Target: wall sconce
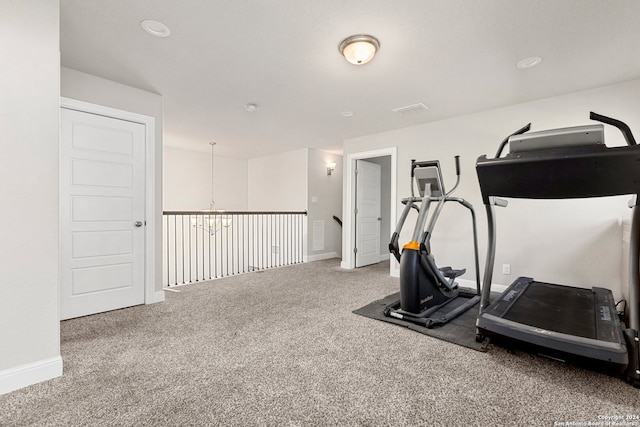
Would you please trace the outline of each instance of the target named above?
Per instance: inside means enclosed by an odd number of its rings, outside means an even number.
[[[327,175],[331,175],[333,170],[335,170],[336,164],[335,162],[327,162],[326,167],[327,165]]]

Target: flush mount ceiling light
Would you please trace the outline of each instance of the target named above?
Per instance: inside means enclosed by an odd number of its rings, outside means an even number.
[[[340,53],[345,57],[347,61],[355,65],[362,65],[368,63],[373,58],[380,46],[379,42],[375,37],[368,35],[361,34],[357,35],[354,35],[347,38],[340,43],[339,48]]]
[[[524,69],[531,68],[535,66],[540,64],[543,60],[543,58],[538,56],[534,56],[532,57],[528,57],[520,60],[515,66],[519,69]]]
[[[257,109],[257,105],[253,103],[248,103],[250,104],[246,104],[245,107],[244,107],[247,112],[255,112]]]
[[[158,21],[152,20],[143,20],[140,24],[143,29],[148,33],[154,36],[159,37],[168,37],[171,33],[170,29],[163,23]]]

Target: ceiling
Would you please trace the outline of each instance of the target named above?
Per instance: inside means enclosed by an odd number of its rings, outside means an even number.
[[[164,145],[209,152],[209,141],[217,141],[216,153],[241,158],[252,158],[307,147],[340,153],[343,139],[372,134],[512,104],[640,78],[640,1],[634,0],[317,0],[61,0],[61,61],[63,66],[162,95],[164,106]],[[356,66],[347,62],[337,50],[342,39],[361,32],[378,38],[382,47],[368,65]],[[146,19],[161,21],[172,30],[167,38],[152,37],[139,26]],[[430,109],[401,116],[391,110],[416,103],[425,103]],[[516,62],[530,56],[541,56],[545,60],[535,68],[516,69]],[[257,104],[255,113],[244,110],[247,103]],[[340,115],[349,110],[351,118]]]

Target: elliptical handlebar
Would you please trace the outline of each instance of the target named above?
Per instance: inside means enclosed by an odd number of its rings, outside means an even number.
[[[416,160],[415,159],[411,159],[411,172],[410,174],[411,176],[410,180],[411,194],[412,199],[414,196],[414,187],[413,183],[415,164]]]
[[[449,197],[456,189],[457,188],[460,181],[461,170],[460,167],[460,157],[461,156],[458,155],[454,156],[455,161],[456,177],[456,182],[452,189],[448,192],[446,193],[445,197]]]

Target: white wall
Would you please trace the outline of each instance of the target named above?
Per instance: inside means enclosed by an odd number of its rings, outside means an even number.
[[[250,210],[283,211],[307,211],[305,234],[306,244],[305,257],[308,261],[338,256],[341,254],[341,228],[332,218],[333,214],[340,217],[342,212],[342,157],[337,155],[311,148],[307,148],[248,160],[248,206]],[[321,249],[314,251],[313,240],[313,221],[324,221],[324,241]],[[334,161],[337,165],[331,176],[327,176],[326,162]],[[312,201],[316,198],[317,202]]]
[[[71,69],[62,67],[61,71],[60,90],[62,96],[73,99],[144,115],[155,118],[155,141],[156,145],[155,156],[155,208],[153,213],[155,221],[155,240],[156,244],[155,253],[155,291],[162,291],[162,188],[162,140],[162,120],[163,116],[162,97],[159,95],[121,84]],[[146,183],[149,189],[150,183]]]
[[[307,220],[309,225],[308,254],[308,260],[320,259],[331,256],[337,257],[341,256],[342,237],[342,230],[339,224],[333,219],[333,215],[342,218],[342,181],[343,173],[342,156],[337,155],[321,150],[310,148],[308,152],[308,215]],[[314,246],[314,224],[317,220],[323,223],[324,233],[321,240],[321,245]],[[327,175],[327,162],[336,163],[336,167],[331,175]],[[314,247],[318,247],[317,251]]]
[[[274,155],[251,159],[248,162],[248,209],[253,210],[263,210],[270,211],[274,210],[303,211],[307,209],[308,181],[307,166],[308,149],[300,149]]]
[[[164,210],[210,210],[211,192],[211,153],[193,151],[170,147],[164,147],[163,182],[164,201],[163,202]],[[246,210],[248,206],[248,160],[220,156],[215,153],[214,170],[214,195],[217,209],[232,210]]]
[[[461,155],[462,171],[461,185],[455,194],[468,200],[474,205],[478,216],[482,271],[486,246],[486,218],[475,171],[475,160],[482,154],[494,155],[500,141],[509,134],[531,121],[533,131],[589,123],[589,110],[626,121],[636,134],[640,136],[640,80],[511,106],[374,135],[346,140],[344,144],[344,155],[370,150],[398,146],[398,199],[408,195],[410,160],[440,160],[446,185],[450,187],[455,181],[454,155]],[[584,200],[540,201],[511,199],[508,209],[497,208],[497,249],[493,283],[508,285],[519,275],[529,275],[539,280],[584,287],[601,286],[612,288],[617,299],[622,295],[622,220],[628,218],[627,196]],[[473,280],[473,258],[471,248],[471,229],[465,209],[455,206],[446,206],[433,237],[433,251],[439,265],[451,265],[456,268],[467,267],[466,279]],[[623,145],[624,141],[618,130],[605,126],[607,145]],[[502,275],[503,263],[511,264],[512,276]],[[403,206],[398,203],[398,216]],[[415,217],[411,217],[406,224],[411,224]]]
[[[60,353],[58,279],[58,145],[60,77],[59,34],[59,2],[55,0],[30,1],[16,0],[3,0],[0,4],[0,50],[3,60],[0,69],[0,143],[2,154],[0,158],[0,197],[3,201],[0,213],[1,234],[0,245],[0,288],[2,295],[0,299],[0,388],[0,394],[63,374]]]

